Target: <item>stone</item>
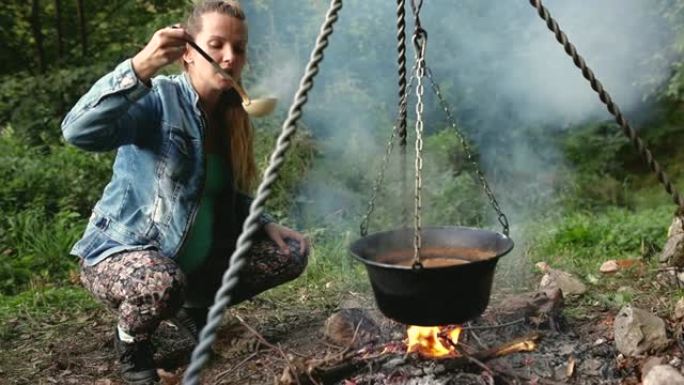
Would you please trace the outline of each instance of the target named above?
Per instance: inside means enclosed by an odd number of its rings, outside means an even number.
[[[665,323],[662,319],[644,310],[630,306],[625,306],[619,312],[614,321],[614,337],[617,349],[623,354],[627,356],[637,356],[642,355],[648,352],[656,352],[661,350],[669,344],[666,334]]]
[[[601,360],[594,358],[590,358],[580,362],[579,369],[578,371],[585,375],[594,376],[601,376],[601,369],[604,364]]]
[[[535,267],[541,271],[542,273],[546,273],[550,268],[550,266],[545,262],[539,262],[535,264]]]
[[[616,261],[614,260],[610,260],[605,262],[604,262],[599,269],[601,273],[613,273],[618,271],[619,267]]]
[[[675,319],[679,320],[680,319],[684,318],[684,297],[683,297],[679,299],[675,305],[674,314]]]
[[[583,282],[570,273],[565,272],[561,270],[549,268],[542,278],[539,286],[542,291],[552,290],[558,288],[562,291],[563,296],[583,295],[587,290],[587,289]]]
[[[646,376],[654,366],[662,365],[665,363],[665,359],[662,357],[652,356],[654,357],[649,357],[643,364],[641,368],[641,374],[642,382]]]
[[[670,237],[677,234],[684,234],[684,218],[680,215],[676,215],[673,219],[673,221],[668,229],[668,231],[667,236]]]
[[[643,385],[684,385],[684,376],[676,369],[668,365],[658,365],[653,367],[644,378]]]
[[[668,230],[668,238],[664,246],[659,259],[661,262],[674,267],[684,267],[684,220],[681,216],[677,215],[674,219]]]

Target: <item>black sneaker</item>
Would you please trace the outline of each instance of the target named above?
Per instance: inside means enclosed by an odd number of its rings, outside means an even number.
[[[156,384],[159,380],[153,357],[153,349],[150,341],[146,341],[130,343],[126,343],[120,340],[117,330],[115,333],[115,347],[119,355],[120,371],[123,380],[130,385],[141,385]]]
[[[204,308],[194,308],[182,307],[169,321],[196,343],[199,341],[199,334],[201,330],[205,325],[207,320],[208,309]]]

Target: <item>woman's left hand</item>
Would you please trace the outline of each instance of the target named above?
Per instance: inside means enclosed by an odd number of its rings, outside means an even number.
[[[289,238],[297,241],[300,246],[300,253],[303,255],[307,253],[309,248],[309,240],[303,235],[296,231],[273,222],[264,225],[263,229],[270,239],[274,241],[279,247],[282,253],[286,255],[290,254],[289,246],[287,244],[285,240]]]

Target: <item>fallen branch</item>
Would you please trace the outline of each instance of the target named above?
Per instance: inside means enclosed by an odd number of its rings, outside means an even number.
[[[214,377],[213,383],[218,383],[221,378],[231,373],[239,368],[253,358],[260,353],[262,352],[258,350],[249,355],[248,356],[237,364],[226,370],[218,374]]]
[[[293,365],[291,361],[284,352],[280,346],[273,345],[269,342],[259,333],[244,321],[239,315],[235,314],[235,316],[242,325],[249,331],[256,336],[258,340],[266,346],[278,352],[284,360],[289,369],[294,373],[296,370],[295,366]],[[297,385],[302,385],[300,381],[298,376],[294,375],[294,380]],[[314,380],[314,385],[317,385],[315,381]]]

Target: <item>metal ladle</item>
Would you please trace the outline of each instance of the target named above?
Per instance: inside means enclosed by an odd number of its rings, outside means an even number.
[[[272,113],[277,103],[277,98],[272,97],[256,99],[252,100],[238,82],[234,80],[232,76],[218,65],[218,63],[194,42],[188,39],[187,43],[205,58],[219,74],[232,83],[242,100],[242,105],[245,110],[250,116],[261,117]]]

